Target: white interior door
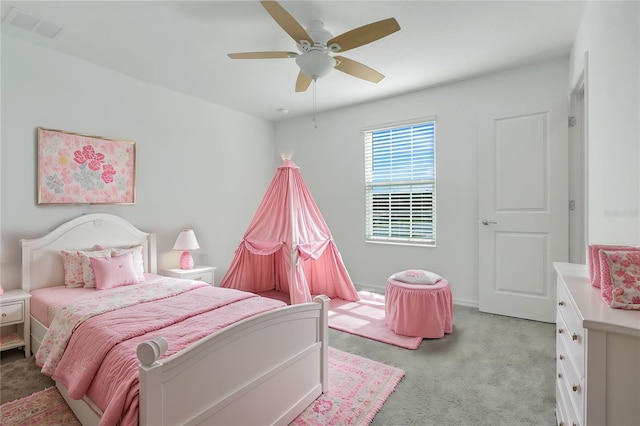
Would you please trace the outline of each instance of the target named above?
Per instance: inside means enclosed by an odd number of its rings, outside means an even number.
[[[483,113],[479,120],[479,307],[480,311],[547,322],[555,322],[556,289],[552,261],[567,261],[568,251],[568,124],[568,108],[566,100],[522,105],[516,105]]]

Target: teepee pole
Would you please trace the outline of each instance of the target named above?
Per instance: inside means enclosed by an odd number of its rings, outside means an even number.
[[[297,260],[297,253],[298,239],[299,237],[296,224],[294,220],[295,216],[295,208],[293,200],[294,194],[292,168],[287,168],[288,186],[288,197],[290,211],[289,215],[291,230],[290,262],[291,262],[289,275],[289,289],[291,301],[293,305],[293,291],[297,291],[298,287],[294,285],[296,276]]]

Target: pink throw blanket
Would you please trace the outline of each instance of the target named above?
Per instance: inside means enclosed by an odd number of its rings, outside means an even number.
[[[80,399],[86,394],[103,412],[101,424],[137,425],[138,419],[138,395],[139,391],[136,349],[138,344],[158,336],[166,337],[170,348],[160,359],[169,356],[185,348],[191,344],[233,323],[257,314],[283,306],[284,303],[260,297],[251,293],[213,287],[209,285],[169,297],[106,312],[87,319],[76,328],[52,377],[67,388],[72,399]]]

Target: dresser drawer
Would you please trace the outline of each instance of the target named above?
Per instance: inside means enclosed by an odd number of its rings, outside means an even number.
[[[205,272],[203,272],[195,274],[196,273],[189,275],[188,277],[184,277],[189,279],[203,281],[210,284],[213,284],[213,273],[209,271]]]
[[[566,394],[566,389],[557,381],[556,392],[556,422],[558,426],[579,426],[581,423],[572,406]]]
[[[570,300],[566,293],[564,286],[558,283],[558,306],[556,318],[556,332],[562,339],[564,343],[569,357],[574,364],[576,369],[581,376],[584,375],[585,363],[585,330],[582,325],[579,315],[571,304]]]
[[[557,352],[556,369],[558,386],[565,390],[562,394],[566,395],[565,401],[570,402],[580,419],[584,411],[584,377],[583,370],[576,371],[575,367],[570,358],[566,355],[567,351],[563,339],[560,338],[556,340],[557,348]]]
[[[0,325],[8,325],[16,323],[22,323],[24,320],[23,314],[24,312],[24,301],[19,302],[3,304],[0,308]]]
[[[558,310],[562,315],[569,330],[570,334],[579,334],[582,341],[583,337],[582,335],[584,330],[579,312],[576,306],[573,305],[571,299],[568,294],[563,283],[558,281],[557,291],[558,305]]]

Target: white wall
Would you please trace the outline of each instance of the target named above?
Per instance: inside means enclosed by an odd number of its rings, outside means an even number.
[[[567,100],[569,61],[567,57],[536,65],[503,72],[336,111],[318,114],[316,130],[310,117],[292,119],[276,124],[277,143],[280,151],[293,151],[293,156],[331,230],[351,277],[358,287],[376,289],[383,292],[387,277],[397,271],[408,268],[420,268],[435,271],[451,281],[455,303],[478,305],[478,210],[477,117],[482,110],[505,104],[514,104],[553,99]],[[364,243],[364,147],[362,129],[371,126],[431,116],[437,116],[437,247],[424,247]],[[317,90],[320,98],[322,86],[319,81]]]
[[[193,253],[196,261],[218,266],[216,281],[220,281],[280,161],[274,149],[274,125],[269,122],[148,84],[77,59],[3,35],[2,39],[1,98],[1,244],[0,281],[4,289],[20,287],[21,239],[38,237],[65,221],[84,213],[103,212],[121,215],[143,230],[157,233],[159,260],[159,268],[177,266],[179,254],[170,250],[181,228],[193,226],[202,249]],[[87,206],[37,206],[36,176],[37,172],[36,130],[38,126],[117,139],[135,140],[137,149],[136,205]]]
[[[586,98],[588,106],[588,201],[588,238],[590,243],[631,244],[640,245],[640,37],[640,2],[599,2],[588,2],[571,53],[571,82],[575,81],[581,72],[586,68],[587,80]],[[585,62],[585,52],[588,58]]]

